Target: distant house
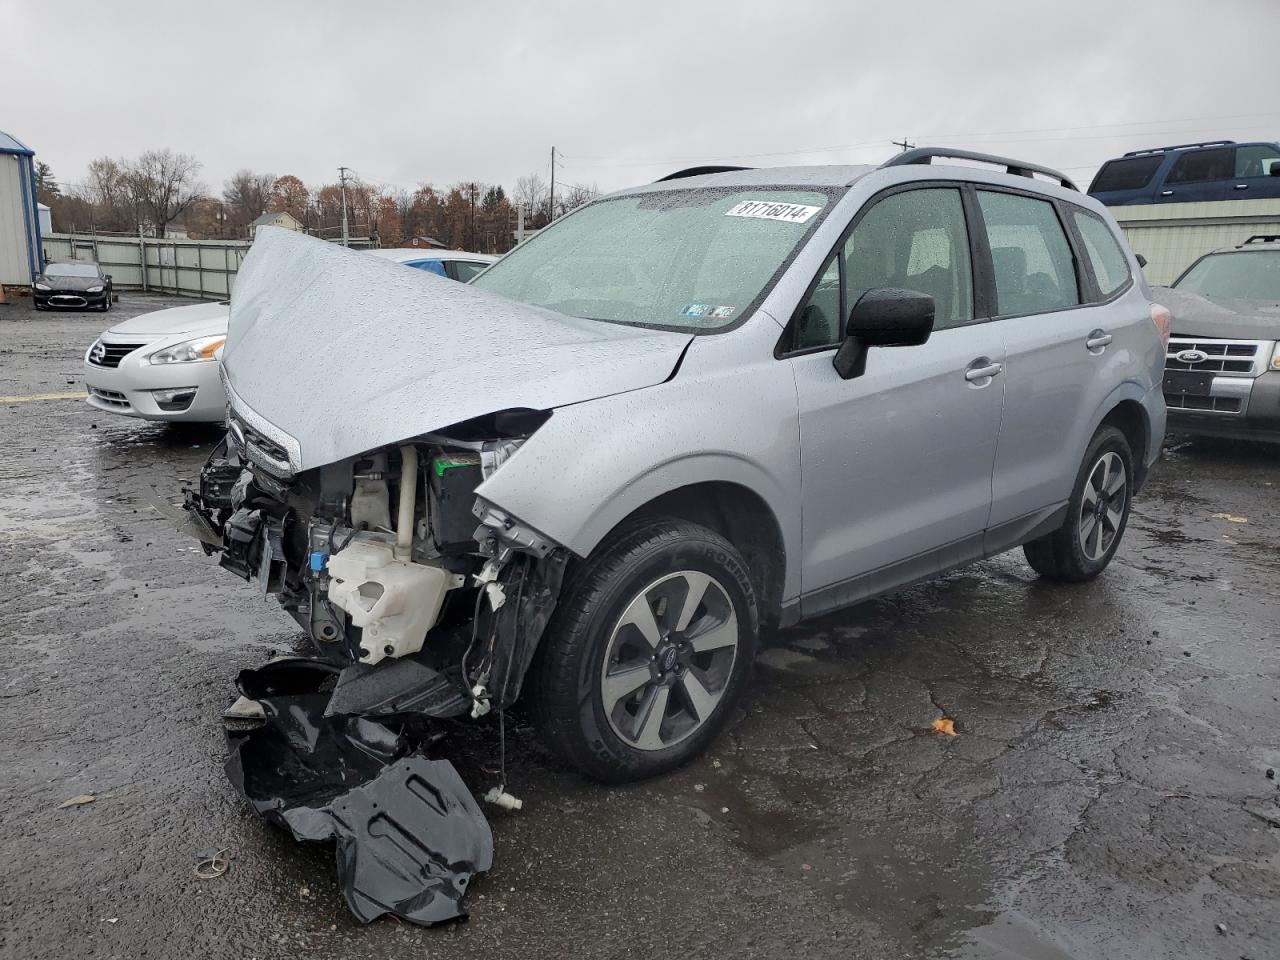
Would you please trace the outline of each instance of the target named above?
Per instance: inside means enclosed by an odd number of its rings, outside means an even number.
[[[250,223],[250,231],[251,237],[256,234],[257,227],[266,226],[280,227],[299,232],[303,230],[303,224],[286,211],[264,213]]]
[[[414,248],[448,249],[446,244],[434,238],[430,237],[414,236],[403,242],[402,247]]]

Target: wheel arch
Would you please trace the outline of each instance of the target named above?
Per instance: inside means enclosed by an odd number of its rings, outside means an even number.
[[[1134,490],[1140,489],[1146,478],[1152,433],[1152,425],[1146,408],[1140,401],[1131,397],[1114,398],[1106,414],[1101,417],[1093,433],[1104,426],[1114,426],[1122,432],[1128,442],[1133,455],[1133,463],[1135,474]]]

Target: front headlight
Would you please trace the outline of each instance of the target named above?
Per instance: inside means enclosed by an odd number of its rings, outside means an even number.
[[[1272,370],[1280,370],[1280,343],[1278,341],[1274,350],[1270,365]]]
[[[48,285],[43,283],[37,282],[34,285],[34,289],[41,291],[47,292],[53,289]]]
[[[189,340],[157,351],[149,356],[149,364],[162,364],[203,361],[213,361],[215,351],[225,343],[226,335],[215,335]]]
[[[102,292],[104,288],[103,285],[97,285],[86,288],[86,292],[91,293],[97,293]]]

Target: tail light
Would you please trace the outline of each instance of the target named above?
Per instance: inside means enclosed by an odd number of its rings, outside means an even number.
[[[1157,303],[1152,303],[1150,307],[1150,315],[1164,346],[1167,348],[1171,334],[1171,313],[1167,308]]]

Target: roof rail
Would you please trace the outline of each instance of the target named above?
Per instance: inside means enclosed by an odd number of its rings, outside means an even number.
[[[882,168],[902,165],[923,164],[930,164],[933,158],[961,159],[986,163],[1004,167],[1006,173],[1031,179],[1034,173],[1039,173],[1056,181],[1064,187],[1079,192],[1075,184],[1063,174],[1050,168],[1004,157],[959,149],[922,147],[906,151],[898,154],[881,165]]]
[[[1272,234],[1268,235],[1253,235],[1237,246],[1242,247],[1250,244],[1259,243],[1265,243],[1280,242],[1280,234]]]
[[[682,169],[660,178],[654,182],[664,182],[696,176],[753,169],[748,167],[725,165],[704,165]]]
[[[1194,143],[1179,144],[1162,147],[1126,152],[1123,156],[1130,157],[1160,153],[1176,150],[1192,148],[1235,145],[1236,141],[1232,140],[1219,140]]]

